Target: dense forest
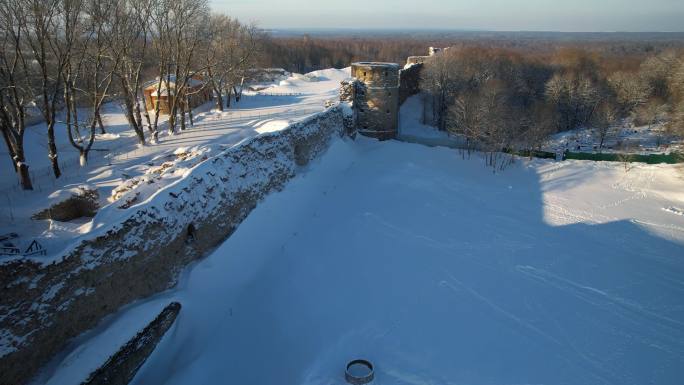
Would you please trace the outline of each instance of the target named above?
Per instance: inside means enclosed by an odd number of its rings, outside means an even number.
[[[684,33],[604,33],[588,34],[584,33],[500,32],[459,33],[451,32],[433,33],[421,32],[412,33],[392,32],[380,33],[372,30],[364,33],[325,34],[321,33],[302,34],[264,33],[263,46],[262,65],[284,68],[292,72],[304,72],[333,67],[346,67],[353,61],[369,60],[404,63],[408,56],[426,55],[428,47],[486,48],[510,50],[521,54],[550,55],[560,49],[582,49],[613,59],[613,63],[624,63],[624,66],[633,66],[648,57],[667,50],[684,49]]]
[[[561,48],[552,53],[521,53],[506,49],[469,47],[450,49],[428,61],[422,78],[423,86],[434,98],[433,120],[440,129],[463,135],[470,141],[491,151],[499,151],[504,148],[535,149],[552,133],[583,127],[592,128],[598,140],[598,151],[602,148],[608,134],[629,119],[635,125],[652,125],[665,122],[670,135],[684,135],[684,55],[682,51],[667,50],[651,55],[629,55],[619,56],[581,48]]]

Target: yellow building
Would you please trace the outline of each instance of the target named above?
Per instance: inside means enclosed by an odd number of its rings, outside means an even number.
[[[175,97],[174,92],[176,88],[175,75],[169,78],[159,79],[146,83],[143,89],[143,94],[148,110],[155,110],[158,103],[160,112],[168,115],[171,109],[172,102],[171,98]],[[198,75],[188,80],[181,97],[183,98],[182,103],[185,103],[186,109],[193,109],[211,99],[211,92],[209,88],[205,86],[203,81]]]

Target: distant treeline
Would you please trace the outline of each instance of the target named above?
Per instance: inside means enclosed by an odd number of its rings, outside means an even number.
[[[315,34],[304,34],[276,32],[269,34],[266,40],[262,59],[265,66],[281,67],[293,72],[306,72],[333,67],[339,68],[348,66],[352,61],[367,60],[394,62],[404,64],[408,56],[426,55],[428,46],[441,47],[465,47],[497,48],[515,51],[521,53],[540,55],[551,55],[559,49],[568,48],[584,49],[609,58],[616,58],[615,63],[625,60],[627,66],[633,65],[647,57],[671,49],[684,49],[684,33],[562,33],[540,32],[452,32],[437,33],[417,32],[386,32],[369,30],[364,32],[339,32],[331,31]]]

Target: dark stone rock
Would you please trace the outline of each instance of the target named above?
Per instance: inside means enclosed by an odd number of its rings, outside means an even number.
[[[163,336],[173,324],[181,309],[180,303],[176,302],[172,302],[162,310],[158,316],[140,332],[130,340],[101,367],[91,374],[89,378],[81,385],[127,385],[135,376],[139,369],[151,354]]]

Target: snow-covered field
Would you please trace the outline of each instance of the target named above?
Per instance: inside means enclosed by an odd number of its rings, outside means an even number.
[[[543,146],[544,150],[555,152],[569,151],[596,152],[621,152],[645,154],[658,153],[680,152],[684,151],[684,142],[667,134],[664,124],[658,124],[651,126],[642,126],[636,127],[626,126],[613,129],[605,138],[603,148],[600,148],[600,140],[592,130],[586,128],[567,131],[553,135]]]
[[[103,118],[108,133],[97,137],[89,158],[89,166],[81,168],[78,164],[78,152],[68,143],[65,126],[58,124],[56,130],[59,157],[64,175],[57,180],[53,177],[48,163],[46,129],[44,124],[29,127],[25,136],[26,154],[35,190],[30,192],[20,190],[4,144],[0,147],[0,235],[15,232],[20,237],[11,241],[23,251],[35,238],[47,251],[46,259],[57,254],[77,237],[91,230],[93,221],[88,218],[66,222],[30,220],[32,215],[58,201],[59,197],[69,196],[71,191],[82,185],[98,189],[102,210],[111,210],[115,207],[141,203],[157,190],[186,176],[190,168],[217,152],[258,134],[282,129],[315,113],[324,110],[326,100],[337,100],[340,81],[350,76],[349,69],[329,69],[304,75],[294,74],[289,78],[269,85],[265,83],[261,92],[245,92],[241,101],[222,113],[214,109],[211,102],[195,110],[195,125],[176,135],[170,135],[162,129],[159,142],[140,148],[134,134],[128,126],[120,106],[111,103],[105,106]],[[10,258],[0,256],[0,260]]]
[[[680,384],[684,373],[684,171],[681,166],[636,164],[628,173],[620,163],[521,161],[494,175],[477,156],[464,161],[458,151],[397,142],[381,142],[360,138],[355,141],[337,140],[323,158],[290,182],[282,192],[268,196],[215,252],[187,270],[177,288],[126,308],[77,341],[47,369],[37,383],[77,384],[148,322],[173,298],[184,305],[179,317],[135,378],[135,384],[344,384],[343,369],[347,360],[362,357],[376,364],[376,384],[617,384]]]

